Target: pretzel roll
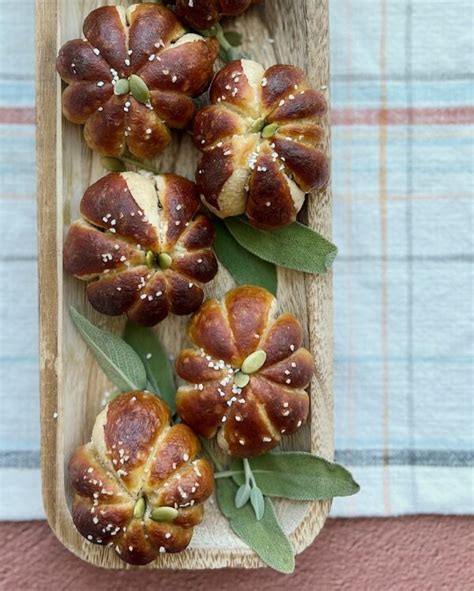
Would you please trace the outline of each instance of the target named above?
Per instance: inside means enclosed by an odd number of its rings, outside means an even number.
[[[175,5],[175,11],[178,17],[195,29],[200,30],[206,30],[217,22],[223,17],[230,16],[237,16],[243,13],[253,4],[261,1],[259,0],[176,0]]]
[[[308,192],[321,188],[329,181],[329,161],[319,147],[324,133],[318,123],[328,108],[324,97],[310,87],[302,71],[290,65],[275,65],[266,70],[258,63],[247,60],[238,60],[225,66],[215,77],[210,89],[211,104],[197,113],[194,123],[194,142],[203,154],[196,173],[197,185],[203,201],[217,216],[224,218],[245,213],[254,226],[264,229],[275,228],[294,222]]]
[[[202,503],[211,495],[214,487],[213,468],[207,460],[196,458],[201,448],[198,439],[186,425],[170,426],[170,413],[167,405],[156,396],[140,391],[121,394],[111,401],[96,419],[91,442],[76,449],[69,461],[69,479],[73,490],[72,517],[77,530],[91,543],[113,547],[122,560],[131,564],[141,565],[151,562],[161,553],[182,551],[189,545],[194,527],[201,522],[203,515]]]
[[[275,318],[276,300],[267,290],[252,286],[242,286],[228,292],[221,302],[209,299],[192,318],[189,324],[187,335],[194,347],[183,350],[177,360],[177,373],[186,383],[179,388],[177,394],[177,413],[199,435],[209,438],[216,436],[220,447],[232,456],[249,457],[266,453],[278,445],[283,435],[292,434],[306,421],[309,407],[309,398],[306,391],[315,369],[312,354],[302,346],[303,340],[302,328],[296,318],[286,313]]]
[[[193,98],[206,89],[213,73],[213,66],[219,46],[214,38],[206,39],[196,34],[187,34],[172,11],[156,3],[133,4],[128,10],[120,6],[103,6],[91,12],[86,18],[83,25],[84,39],[76,39],[68,42],[60,49],[57,61],[57,71],[67,85],[62,98],[63,115],[71,122],[85,125],[84,136],[90,148],[104,155],[117,157],[128,151],[140,159],[151,158],[164,150],[171,140],[170,128],[184,128],[191,120],[194,114]],[[141,92],[134,91],[134,84]]]
[[[64,247],[64,269],[80,279],[88,281],[87,296],[93,307],[100,312],[111,316],[125,314],[135,323],[151,327],[163,320],[168,314],[187,315],[197,310],[204,299],[203,285],[213,279],[217,272],[217,262],[211,247],[214,239],[214,227],[209,218],[199,213],[200,203],[194,184],[183,177],[169,174],[146,176],[131,172],[109,174],[88,188],[82,198],[80,208],[82,219],[75,221],[68,230]]]

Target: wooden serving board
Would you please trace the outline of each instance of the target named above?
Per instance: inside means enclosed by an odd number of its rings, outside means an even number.
[[[83,18],[99,5],[115,3],[96,0],[37,0],[37,132],[40,317],[42,461],[43,499],[49,524],[61,542],[78,556],[96,565],[111,568],[129,568],[109,549],[88,543],[75,530],[69,512],[70,497],[66,477],[66,466],[72,450],[89,439],[95,418],[100,410],[105,393],[110,387],[70,320],[67,309],[72,303],[97,325],[119,333],[124,321],[98,315],[86,301],[84,283],[64,274],[62,266],[63,238],[68,225],[78,216],[79,202],[86,188],[106,173],[101,166],[99,157],[90,151],[83,140],[81,128],[64,120],[60,108],[61,82],[55,71],[55,60],[59,47],[67,40],[80,37]],[[234,21],[231,27],[243,32],[246,50],[266,67],[276,63],[291,63],[305,70],[311,82],[327,96],[329,61],[327,0],[268,0]],[[308,422],[294,437],[285,439],[284,448],[310,450],[329,459],[333,458],[332,379],[332,275],[315,276],[279,269],[279,302],[282,310],[294,313],[305,327],[306,341],[316,358],[316,374],[311,386],[311,414]],[[259,558],[233,534],[211,498],[206,504],[205,521],[196,530],[190,547],[181,554],[163,555],[145,568],[179,568],[194,569],[228,567],[252,568],[262,566]],[[278,499],[276,507],[284,529],[289,535],[298,553],[313,541],[323,525],[330,507],[329,501],[306,503]],[[177,173],[192,178],[198,155],[187,134],[181,134],[156,164],[160,171]],[[328,238],[331,233],[331,195],[328,189],[309,198],[301,219]],[[184,343],[186,319],[169,318],[157,330],[171,353],[176,354]],[[222,296],[234,283],[223,268],[207,290],[207,296]],[[329,129],[327,118],[323,123],[326,132],[325,147],[329,153]],[[134,2],[118,0],[117,4],[128,5]]]

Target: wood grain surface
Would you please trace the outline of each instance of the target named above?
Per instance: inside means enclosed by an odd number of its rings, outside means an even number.
[[[109,549],[89,544],[75,531],[69,512],[70,493],[65,477],[68,458],[75,447],[89,440],[92,426],[109,385],[67,315],[69,306],[74,305],[97,325],[119,333],[124,321],[98,315],[86,301],[84,284],[62,273],[62,247],[65,229],[78,215],[79,202],[86,188],[105,174],[98,156],[89,151],[82,138],[82,129],[65,121],[60,114],[61,82],[55,72],[55,57],[60,46],[69,39],[80,37],[83,18],[98,5],[113,3],[96,0],[37,0],[37,136],[39,256],[42,456],[43,498],[49,523],[59,540],[74,553],[93,564],[109,568],[129,568]],[[264,5],[254,8],[229,26],[243,32],[246,50],[266,67],[276,63],[291,63],[305,70],[311,82],[326,95],[329,75],[328,14],[327,0],[268,0]],[[292,312],[299,318],[306,330],[306,341],[316,358],[316,374],[311,386],[311,415],[307,425],[294,436],[286,439],[284,448],[310,450],[329,459],[333,458],[332,381],[332,275],[312,276],[281,269],[279,273],[278,297],[281,310]],[[205,521],[196,530],[191,546],[179,555],[163,555],[145,568],[217,568],[227,566],[254,568],[262,565],[258,557],[235,536],[211,499],[207,504]],[[276,504],[277,513],[297,552],[301,552],[319,533],[329,511],[330,502],[301,503],[280,499]],[[173,144],[154,164],[162,172],[174,172],[192,178],[198,155],[187,134],[175,135]],[[300,218],[329,239],[331,233],[331,195],[328,189],[310,197]],[[168,318],[157,330],[171,353],[176,354],[183,345],[186,319]],[[207,296],[221,297],[234,283],[223,268],[207,290]],[[325,149],[329,152],[329,129],[327,118],[323,123],[326,132]],[[133,4],[123,0],[114,3],[124,5]]]

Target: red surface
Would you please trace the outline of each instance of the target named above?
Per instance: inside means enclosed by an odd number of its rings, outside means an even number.
[[[463,591],[474,589],[474,531],[472,518],[458,517],[418,516],[395,519],[331,519],[316,542],[298,558],[296,572],[290,576],[284,576],[266,569],[250,570],[124,572],[102,570],[82,562],[62,547],[44,522],[0,523],[0,536],[2,543],[0,570],[0,590],[11,591],[35,590],[56,591],[103,591],[141,591],[154,590],[218,591],[230,589],[234,591],[278,591],[293,588],[298,591],[366,590],[373,591],[383,590],[418,591],[430,590]]]

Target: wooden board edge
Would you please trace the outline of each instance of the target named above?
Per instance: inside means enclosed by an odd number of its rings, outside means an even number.
[[[40,387],[41,411],[41,468],[43,503],[48,522],[55,532],[56,526],[54,517],[57,449],[56,419],[58,396],[58,361],[59,353],[58,324],[58,300],[59,292],[57,268],[58,253],[56,228],[57,212],[57,176],[56,143],[57,83],[55,69],[50,66],[56,60],[57,0],[36,0],[36,134],[38,229],[39,326]]]
[[[60,542],[80,559],[102,567],[98,560],[80,553],[77,548],[65,541],[57,527],[55,511],[56,497],[55,484],[58,476],[56,463],[57,455],[57,439],[55,415],[58,401],[59,318],[58,250],[58,239],[56,231],[51,232],[51,220],[58,220],[57,170],[56,152],[57,134],[58,86],[55,69],[50,66],[56,60],[57,14],[57,0],[36,0],[37,72],[37,113],[36,117],[38,198],[39,258],[40,351],[41,439],[41,464],[43,500],[45,511],[49,525]],[[231,567],[256,568],[265,566],[255,554],[244,551],[198,550],[191,553],[206,554],[206,559],[194,562],[191,556],[185,569]],[[310,503],[306,516],[290,537],[298,554],[311,544],[322,528],[330,509],[331,501]],[[307,299],[317,291],[331,292],[331,277],[327,276],[322,279],[310,277],[305,280]],[[329,227],[323,220],[321,230],[326,236],[330,237],[330,189],[323,196],[329,207]],[[321,0],[321,7],[327,18],[328,7],[327,0]],[[317,447],[312,433],[312,451]],[[312,338],[311,350],[315,351]],[[332,309],[328,310],[332,318]]]

